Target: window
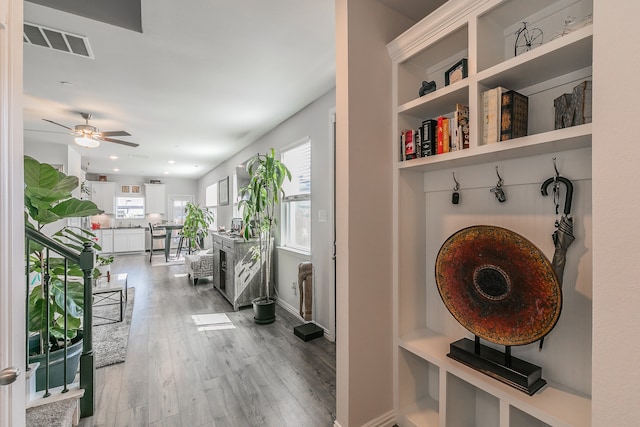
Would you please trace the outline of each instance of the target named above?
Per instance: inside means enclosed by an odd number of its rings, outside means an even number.
[[[282,153],[282,161],[289,169],[292,176],[291,181],[285,180],[283,187],[285,196],[282,202],[282,237],[281,242],[283,246],[307,252],[310,252],[311,234],[311,147],[309,138],[304,138],[304,140]]]
[[[116,219],[145,219],[144,197],[116,197]]]
[[[170,195],[169,198],[171,209],[169,221],[178,224],[183,224],[186,214],[186,204],[189,202],[193,202],[193,195]]]

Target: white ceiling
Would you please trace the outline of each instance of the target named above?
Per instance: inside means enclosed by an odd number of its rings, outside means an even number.
[[[95,59],[90,59],[32,45],[24,44],[24,141],[69,144],[81,152],[83,169],[91,173],[169,177],[199,178],[335,86],[335,16],[333,0],[212,0],[202,1],[142,0],[142,34],[29,2],[24,3],[24,18],[26,22],[87,37]],[[141,144],[137,149],[103,141],[99,147],[90,149],[76,146],[67,130],[42,120],[47,119],[70,127],[84,123],[79,112],[92,113],[91,124],[103,131],[125,130],[132,136],[115,138]],[[379,0],[416,21],[445,0]],[[117,160],[108,159],[112,155],[118,156]]]

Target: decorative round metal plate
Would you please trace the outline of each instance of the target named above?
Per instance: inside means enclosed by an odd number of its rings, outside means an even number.
[[[537,341],[550,332],[558,320],[562,306],[562,294],[560,285],[549,261],[540,250],[527,239],[516,233],[500,227],[480,225],[466,228],[455,233],[443,243],[436,260],[436,281],[442,300],[455,319],[472,333],[488,341],[502,345],[524,345]]]

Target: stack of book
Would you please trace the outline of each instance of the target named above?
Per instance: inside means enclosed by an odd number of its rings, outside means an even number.
[[[405,129],[401,132],[400,139],[400,159],[401,161],[430,156],[469,148],[469,109],[467,105],[457,104],[455,112],[432,119],[428,119],[423,121],[420,128],[416,130],[412,129]]]
[[[483,145],[526,136],[528,131],[528,97],[525,96],[513,90],[509,90],[502,87],[497,87],[483,92],[483,137],[482,141]]]

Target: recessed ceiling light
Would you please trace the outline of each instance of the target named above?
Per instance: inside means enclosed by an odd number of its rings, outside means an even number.
[[[119,172],[119,169],[118,168],[114,168],[113,171],[115,172]]]
[[[197,168],[200,166],[196,164],[194,167]]]
[[[167,175],[170,173],[167,171],[165,171],[164,174]]]
[[[176,162],[173,160],[169,160],[168,162],[169,164],[173,164]]]
[[[118,156],[112,155],[108,157],[113,160],[119,159],[118,158]]]

